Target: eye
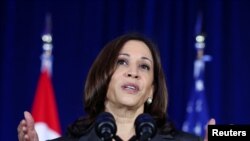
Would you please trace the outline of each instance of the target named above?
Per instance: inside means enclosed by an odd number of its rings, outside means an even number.
[[[127,65],[127,61],[124,59],[118,59],[117,62],[118,65]]]
[[[141,67],[141,68],[145,70],[150,70],[150,66],[146,64],[143,64],[139,66]]]

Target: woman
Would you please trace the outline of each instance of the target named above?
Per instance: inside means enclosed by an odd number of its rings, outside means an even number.
[[[114,117],[117,128],[116,135],[120,137],[123,140],[128,140],[136,136],[134,124],[136,118],[143,113],[147,113],[151,115],[156,122],[157,129],[157,133],[152,140],[173,140],[198,141],[200,138],[187,133],[176,131],[174,127],[167,121],[166,113],[168,100],[168,96],[164,73],[162,68],[159,54],[154,44],[145,37],[138,34],[126,34],[115,39],[108,43],[102,50],[94,62],[90,70],[86,81],[84,95],[84,105],[87,116],[82,118],[80,118],[70,125],[65,136],[53,140],[65,140],[69,141],[78,140],[99,140],[94,130],[95,121],[98,115],[104,111],[111,113]],[[28,112],[25,112],[25,120],[21,121],[18,127],[18,133],[19,141],[29,140],[34,141],[38,140],[32,117]]]

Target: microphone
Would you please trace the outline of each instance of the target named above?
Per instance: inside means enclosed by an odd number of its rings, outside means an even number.
[[[135,125],[136,135],[139,140],[140,141],[148,141],[150,140],[155,136],[157,129],[156,123],[154,119],[149,114],[145,113],[141,114],[137,117],[135,121]]]
[[[107,112],[103,112],[97,117],[96,121],[95,130],[98,137],[103,141],[112,141],[112,138],[114,138],[116,134],[117,128],[115,122],[115,120],[112,114]]]

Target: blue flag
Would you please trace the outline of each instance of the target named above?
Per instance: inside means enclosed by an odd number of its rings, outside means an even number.
[[[196,134],[197,135],[204,137],[205,133],[206,124],[207,124],[209,118],[208,115],[208,109],[206,100],[205,95],[204,76],[205,61],[202,57],[197,59],[196,59],[194,63],[194,81],[195,79],[194,86],[193,91],[192,91],[190,99],[188,102],[187,109],[186,108],[187,116],[182,128],[183,130],[184,131]]]

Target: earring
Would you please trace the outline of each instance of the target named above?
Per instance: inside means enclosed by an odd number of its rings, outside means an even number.
[[[151,104],[152,102],[152,98],[150,96],[147,100],[147,104]]]

